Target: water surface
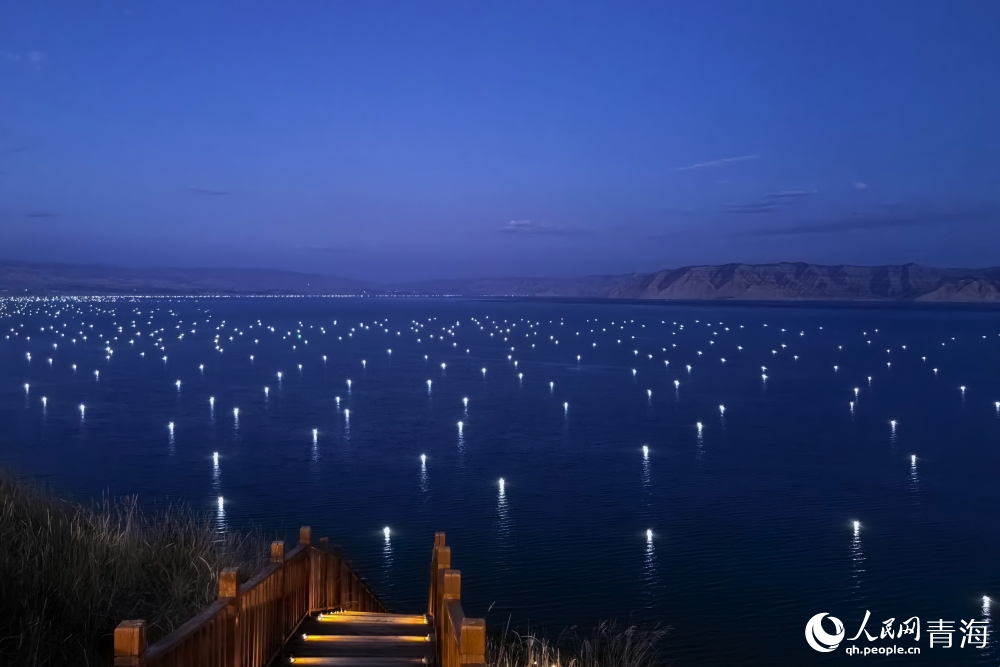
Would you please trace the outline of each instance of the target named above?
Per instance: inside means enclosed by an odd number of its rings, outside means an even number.
[[[666,650],[677,665],[793,665],[852,660],[842,650],[825,656],[807,648],[802,629],[813,614],[826,611],[843,620],[851,637],[868,609],[870,632],[888,618],[990,619],[983,595],[1000,599],[998,516],[1000,460],[1000,320],[994,310],[950,308],[772,307],[374,298],[0,300],[0,462],[80,498],[134,494],[151,503],[184,498],[229,530],[254,521],[292,540],[302,523],[340,543],[394,611],[422,610],[433,531],[446,530],[469,614],[555,632],[613,617],[672,626]],[[960,648],[957,629],[954,646],[899,658],[909,664],[996,664],[996,649]]]

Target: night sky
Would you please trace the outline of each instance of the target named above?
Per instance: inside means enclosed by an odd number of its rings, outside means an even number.
[[[939,266],[1000,265],[1000,1],[603,2],[343,2],[7,0],[0,5],[0,259],[154,266],[247,266],[291,269],[378,280],[521,275],[545,276],[646,271],[697,263],[797,261],[870,264],[916,262]]]

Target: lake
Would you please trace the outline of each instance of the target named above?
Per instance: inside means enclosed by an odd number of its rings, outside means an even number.
[[[772,306],[406,298],[234,298],[2,299],[0,305],[0,463],[81,500],[136,493],[146,504],[183,500],[212,516],[222,531],[257,524],[292,541],[300,524],[340,544],[394,612],[425,608],[433,531],[446,531],[468,614],[549,633],[610,618],[671,626],[665,649],[676,665],[796,665],[849,662],[846,647],[920,646],[921,656],[898,656],[906,664],[997,664],[993,636],[985,648],[961,647],[963,619],[994,631],[987,595],[1000,600],[1000,312],[987,308],[892,306]],[[824,611],[842,620],[847,636],[833,654],[811,650],[803,634],[808,619]],[[920,617],[921,637],[878,638],[883,620]],[[929,646],[929,621],[954,621],[953,647]],[[869,610],[868,632],[851,641]]]

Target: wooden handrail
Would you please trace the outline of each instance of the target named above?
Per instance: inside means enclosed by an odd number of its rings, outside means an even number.
[[[242,585],[237,585],[236,570],[230,569],[219,573],[219,599],[150,647],[146,642],[146,623],[142,620],[123,621],[114,631],[114,667],[264,667],[274,658],[302,620],[312,612],[338,609],[356,611],[386,612],[385,606],[345,559],[339,546],[330,551],[327,538],[321,538],[318,548],[312,544],[309,526],[300,530],[299,544],[286,555],[284,541],[271,544],[271,564]]]
[[[432,617],[440,667],[459,667],[463,665],[474,665],[478,667],[485,667],[485,620],[480,618],[467,618],[461,604],[461,571],[451,569],[451,550],[445,543],[445,533],[436,533],[431,560],[430,590],[428,612]]]

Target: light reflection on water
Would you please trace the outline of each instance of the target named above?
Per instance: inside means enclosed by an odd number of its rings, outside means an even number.
[[[217,496],[221,489],[221,471],[218,452],[213,452],[212,477],[212,490]]]
[[[648,509],[651,501],[651,482],[649,453],[648,446],[643,445],[641,476],[641,480],[644,496],[644,508]]]
[[[509,556],[512,546],[510,542],[512,526],[509,511],[505,480],[501,478],[498,485],[496,508],[495,533],[497,542],[496,555],[496,565],[502,569],[510,565]]]
[[[384,536],[382,550],[382,554],[380,572],[380,577],[387,591],[392,591],[395,587],[393,572],[393,551],[390,536],[390,530],[387,526],[383,532]]]
[[[642,572],[643,582],[643,592],[647,609],[652,608],[654,603],[656,590],[658,585],[658,581],[656,567],[656,554],[654,548],[652,530],[647,531]]]
[[[429,489],[428,482],[429,482],[425,455],[421,455],[421,459],[419,479],[420,483],[420,490],[422,498],[426,503]]]
[[[216,518],[215,516],[216,524],[216,531],[219,535],[223,535],[228,529],[226,518],[226,514],[224,506],[224,498],[220,494],[217,498]]]
[[[865,596],[862,590],[863,582],[863,578],[865,571],[865,560],[860,535],[860,527],[856,521],[853,528],[853,533],[850,544],[851,577],[850,594],[850,601],[857,603],[864,602]]]

